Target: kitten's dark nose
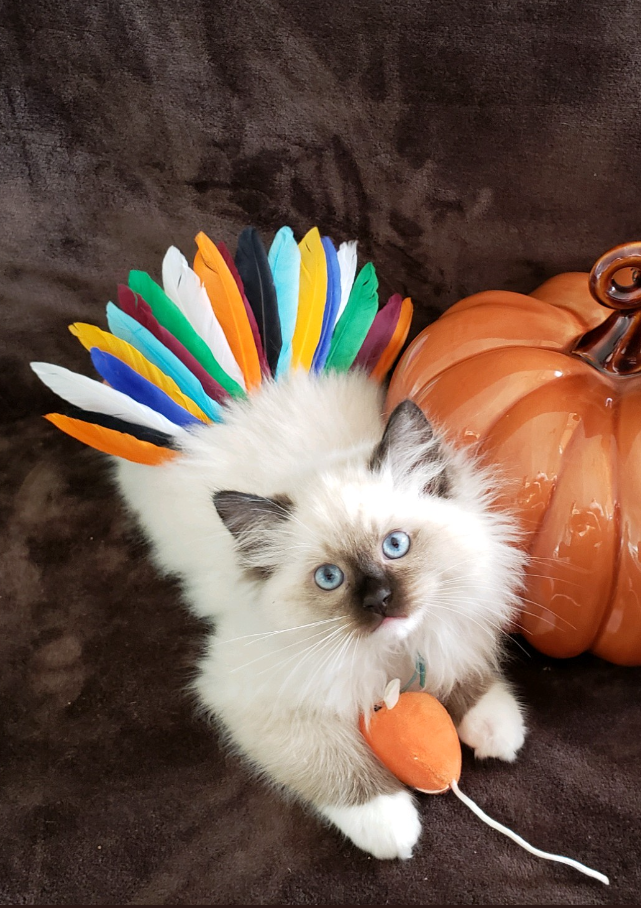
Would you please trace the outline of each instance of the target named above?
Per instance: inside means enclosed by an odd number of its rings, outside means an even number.
[[[392,600],[392,591],[388,586],[378,583],[369,585],[369,589],[366,589],[362,602],[364,609],[383,616],[387,615],[388,610],[391,606]]]

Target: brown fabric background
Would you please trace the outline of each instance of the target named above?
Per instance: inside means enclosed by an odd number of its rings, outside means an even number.
[[[305,3],[293,0],[175,0],[6,0],[0,7],[1,108],[0,196],[2,464],[0,603],[1,691],[0,899],[7,904],[636,904],[640,895],[641,717],[637,699],[641,672],[609,666],[589,656],[560,664],[514,647],[512,673],[529,705],[531,736],[517,765],[476,765],[466,753],[463,786],[486,809],[538,845],[577,857],[613,876],[610,891],[568,869],[535,860],[479,823],[451,796],[421,800],[426,832],[412,862],[378,864],[255,781],[236,760],[225,756],[183,692],[203,633],[180,606],[177,587],[158,578],[112,492],[103,459],[54,431],[39,418],[53,400],[26,368],[32,358],[87,370],[87,357],[65,329],[70,320],[103,321],[103,306],[131,266],[158,271],[163,251],[172,242],[190,254],[197,228],[231,241],[248,222],[270,234],[283,222],[302,232],[315,222],[337,240],[357,236],[378,267],[383,287],[409,291],[418,305],[414,333],[460,296],[490,287],[528,291],[556,271],[587,268],[609,245],[640,236],[641,77],[637,3],[546,0],[414,0]]]

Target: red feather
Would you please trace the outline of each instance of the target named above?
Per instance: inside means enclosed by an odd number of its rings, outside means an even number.
[[[142,297],[124,285],[118,285],[118,299],[120,308],[128,315],[135,319],[184,364],[200,382],[206,394],[219,403],[224,402],[229,399],[230,395],[204,368],[193,356],[172,334],[159,324],[150,307]]]
[[[391,338],[383,353],[371,372],[371,377],[376,380],[382,382],[398,356],[408,335],[413,313],[413,306],[411,298],[405,298],[402,303],[400,315]]]
[[[357,355],[353,365],[361,368],[370,373],[390,342],[392,338],[401,313],[402,303],[402,298],[400,294],[394,294],[378,312]]]

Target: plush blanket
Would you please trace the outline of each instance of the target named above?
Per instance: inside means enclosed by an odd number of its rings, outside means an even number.
[[[131,266],[158,273],[162,251],[173,242],[190,255],[198,228],[230,241],[250,222],[269,234],[286,222],[300,234],[315,222],[336,239],[360,238],[362,256],[377,262],[383,294],[394,286],[414,296],[416,332],[464,294],[493,287],[527,292],[556,271],[586,269],[609,246],[639,236],[641,144],[638,10],[634,4],[512,0],[486,4],[473,0],[358,0],[309,4],[293,0],[169,0],[5,0],[0,15],[2,72],[0,172],[2,544],[0,548],[0,692],[1,700],[0,901],[19,904],[637,904],[641,880],[641,751],[640,670],[614,667],[588,655],[560,663],[513,645],[510,671],[528,707],[529,739],[516,764],[478,763],[466,752],[461,785],[483,808],[539,846],[573,856],[611,875],[610,890],[562,866],[540,862],[478,822],[452,795],[419,799],[425,833],[411,862],[379,863],[361,853],[296,805],[279,799],[224,750],[185,692],[204,631],[182,608],[177,587],[159,577],[111,488],[107,461],[60,434],[39,417],[54,401],[26,367],[35,358],[87,371],[86,355],[65,328],[71,320],[103,322],[103,307]]]

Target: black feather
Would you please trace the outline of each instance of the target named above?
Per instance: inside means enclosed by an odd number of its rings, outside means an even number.
[[[276,292],[266,252],[256,228],[248,227],[241,232],[238,240],[235,263],[243,283],[246,297],[253,312],[257,323],[268,364],[272,373],[275,374],[282,343],[282,337]]]
[[[63,415],[102,427],[131,435],[141,441],[145,441],[160,447],[177,449],[176,440],[170,436],[160,431],[136,424],[130,423],[110,415],[88,411],[72,405],[68,405],[58,411]]]

